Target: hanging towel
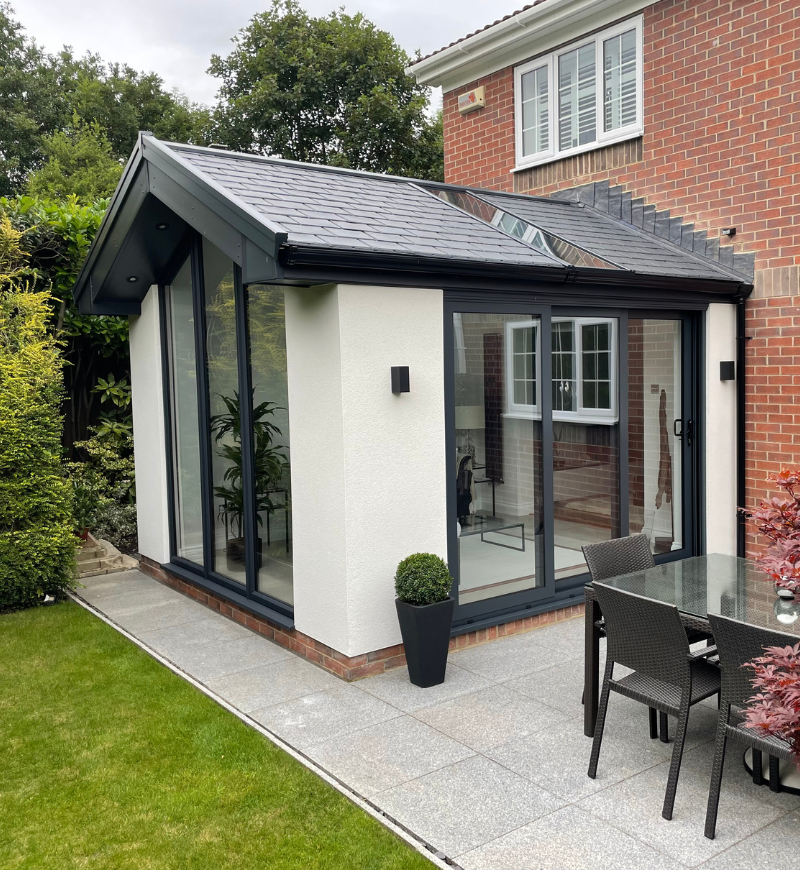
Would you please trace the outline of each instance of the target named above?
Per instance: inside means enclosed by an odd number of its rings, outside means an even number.
[[[672,468],[669,441],[669,433],[667,425],[667,392],[662,388],[660,395],[659,418],[659,429],[660,451],[658,475],[658,487],[655,502],[656,509],[660,509],[663,502],[670,503],[672,499]]]

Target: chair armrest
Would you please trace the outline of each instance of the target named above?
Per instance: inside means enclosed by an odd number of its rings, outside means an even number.
[[[709,658],[709,657],[717,655],[717,648],[715,644],[711,646],[708,646],[696,651],[689,651],[688,657],[692,661]]]

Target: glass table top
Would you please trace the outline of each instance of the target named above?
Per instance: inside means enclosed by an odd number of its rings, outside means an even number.
[[[711,554],[663,564],[644,570],[601,581],[607,585],[675,605],[685,613],[702,618],[711,613],[724,616],[776,631],[800,636],[800,599],[787,601],[778,598],[772,581],[750,560],[719,554]]]

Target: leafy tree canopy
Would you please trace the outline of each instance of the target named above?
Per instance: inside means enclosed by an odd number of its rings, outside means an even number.
[[[48,162],[29,176],[26,187],[29,194],[53,199],[65,199],[73,195],[82,201],[91,202],[97,199],[109,197],[113,192],[122,173],[123,163],[113,156],[111,143],[97,121],[84,122],[75,113],[70,130],[57,132],[43,139],[41,149]]]
[[[294,0],[273,0],[271,9],[256,16],[234,39],[235,48],[226,59],[214,55],[208,72],[221,79],[220,106],[215,115],[214,139],[237,150],[274,155],[296,160],[428,178],[442,178],[441,120],[428,116],[429,91],[404,73],[410,59],[387,32],[380,30],[360,14],[351,16],[340,10],[319,18],[310,17]]]

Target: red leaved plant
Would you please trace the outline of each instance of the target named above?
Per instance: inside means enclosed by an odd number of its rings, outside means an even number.
[[[777,486],[785,491],[788,498],[774,497],[768,501],[762,499],[760,508],[753,513],[751,518],[760,532],[766,536],[771,542],[769,549],[757,559],[757,565],[779,586],[800,594],[800,470],[785,470],[768,478]]]
[[[748,727],[782,739],[790,745],[796,762],[800,766],[800,642],[794,646],[765,648],[765,655],[743,666],[755,669],[753,684],[758,693],[749,700],[745,715],[745,722]]]

